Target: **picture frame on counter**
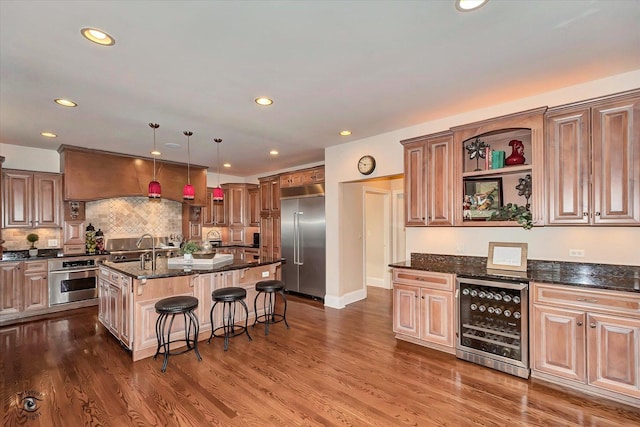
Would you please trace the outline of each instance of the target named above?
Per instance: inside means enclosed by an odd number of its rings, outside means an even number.
[[[487,261],[487,270],[502,270],[522,272],[527,272],[527,267],[528,243],[502,242],[489,242],[489,245]]]
[[[492,216],[492,212],[497,212],[503,205],[502,177],[494,177],[492,178],[468,178],[464,179],[464,187],[463,216],[464,220],[480,220],[485,221]]]

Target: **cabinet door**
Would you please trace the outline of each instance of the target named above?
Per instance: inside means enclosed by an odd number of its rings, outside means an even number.
[[[640,225],[640,97],[633,97],[629,99],[616,101],[596,106],[592,109],[593,179],[594,223],[604,225],[617,224]]]
[[[426,206],[425,200],[426,180],[425,166],[426,162],[426,152],[424,143],[405,145],[404,152],[405,186],[405,224],[408,226],[419,226],[426,225],[426,216],[425,212]]]
[[[419,298],[420,288],[406,285],[394,284],[393,313],[393,330],[394,332],[418,338],[420,337],[420,326],[418,310],[420,309]]]
[[[120,336],[119,329],[120,328],[122,311],[121,302],[122,298],[121,294],[121,290],[119,284],[110,283],[109,303],[110,323],[110,330],[119,340]]]
[[[228,192],[225,188],[224,193],[224,197],[223,201],[217,201],[213,202],[212,206],[213,212],[213,222],[215,227],[221,227],[228,226],[229,223],[228,218]]]
[[[82,245],[84,249],[85,241],[85,222],[78,220],[70,220],[64,222],[64,245]]]
[[[0,264],[0,316],[19,313],[22,309],[22,294],[21,290],[22,286],[22,262],[5,262]]]
[[[454,310],[452,292],[442,291],[427,289],[421,289],[420,312],[420,336],[422,340],[448,347],[453,348],[454,344],[454,318],[453,314]]]
[[[584,325],[586,314],[581,311],[558,309],[534,305],[532,326],[533,330],[532,343],[533,369],[560,377],[582,382],[586,381],[585,354],[586,343],[585,338],[585,329]]]
[[[42,271],[43,272],[25,274],[24,277],[22,301],[23,301],[23,312],[48,308],[48,284],[46,272]]]
[[[590,168],[590,145],[589,140],[590,118],[588,107],[574,110],[564,111],[548,115],[546,121],[546,173],[545,180],[547,196],[548,217],[547,224],[590,224],[590,199],[589,190]]]
[[[427,154],[427,178],[426,182],[427,188],[427,225],[432,226],[453,226],[453,202],[452,198],[453,186],[453,168],[451,151],[453,143],[452,136],[448,136],[428,141],[426,146]]]
[[[208,226],[210,227],[214,225],[214,220],[213,197],[213,188],[207,188],[206,193],[206,197],[205,204],[202,209],[203,223],[204,226]]]
[[[247,201],[248,209],[248,219],[250,227],[258,227],[260,224],[260,198],[259,187],[248,189],[247,193],[248,203]]]
[[[274,215],[272,216],[261,216],[260,237],[261,252],[259,256],[273,258],[279,258],[281,255],[281,231],[280,215]]]
[[[107,291],[108,284],[104,278],[100,277],[98,279],[98,295],[99,301],[98,310],[99,308],[98,317],[99,321],[106,327],[108,327],[107,320],[106,320],[108,300],[108,289]],[[100,270],[101,275],[104,270]]]
[[[587,315],[588,325],[587,331],[588,379],[589,384],[612,391],[628,395],[640,399],[640,320],[634,319],[628,319],[591,313]]]
[[[33,206],[32,208],[33,196],[33,174],[28,173],[10,172],[3,172],[3,227],[33,227],[32,219]]]
[[[61,203],[62,199],[62,180],[60,175],[56,174],[48,174],[36,173],[33,180],[34,184],[34,227],[61,227],[62,223],[61,219],[62,215]]]
[[[280,188],[278,179],[274,179],[269,182],[269,187],[271,203],[271,212],[279,214],[280,210]]]
[[[231,185],[228,189],[227,196],[228,196],[229,222],[229,226],[237,226],[244,227],[246,219],[245,204],[245,188],[240,186]]]

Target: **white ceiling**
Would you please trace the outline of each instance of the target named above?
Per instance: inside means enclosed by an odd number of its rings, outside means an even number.
[[[0,0],[0,141],[4,143],[51,149],[67,144],[149,157],[154,137],[148,122],[160,123],[156,138],[164,159],[187,162],[185,129],[195,133],[191,138],[192,163],[217,168],[214,138],[221,137],[221,161],[233,164],[223,174],[249,176],[323,160],[324,148],[447,116],[640,68],[640,0],[550,1],[491,1],[476,12],[459,13],[452,0],[442,1],[20,1]],[[79,35],[82,27],[97,27],[115,36],[116,44],[109,48],[90,43]],[[272,107],[258,107],[252,100],[263,94],[276,100]],[[54,97],[76,100],[78,108],[62,108],[53,103]],[[39,135],[43,131],[55,132],[59,137],[50,140]],[[337,135],[342,128],[354,131],[350,138]],[[281,151],[276,159],[268,155],[270,148]],[[167,148],[165,143],[180,143],[180,148]]]

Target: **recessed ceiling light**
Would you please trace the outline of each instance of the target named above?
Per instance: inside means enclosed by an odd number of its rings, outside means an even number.
[[[458,11],[465,12],[475,10],[479,8],[485,4],[489,0],[456,0],[455,6]]]
[[[41,132],[41,135],[45,137],[52,138],[58,137],[57,136],[57,135],[51,132]]]
[[[268,153],[273,156],[274,156],[279,154],[280,153],[276,150],[272,150]]]
[[[164,144],[167,148],[172,149],[176,149],[181,147],[181,145],[177,143],[172,142],[168,142]]]
[[[60,105],[66,107],[76,107],[77,105],[78,104],[72,101],[71,100],[58,98],[59,99],[54,99],[54,103],[55,102]]]
[[[228,168],[232,167],[231,166],[231,164],[229,163],[225,163],[224,162],[223,167]]]
[[[344,130],[339,132],[339,134],[342,136],[348,136],[352,134],[352,132],[348,130]]]
[[[160,151],[155,150],[153,151],[152,151],[149,153],[155,156],[160,156],[162,153]]]
[[[262,106],[267,106],[273,104],[273,100],[269,98],[265,97],[259,97],[255,99],[255,101],[256,103]]]
[[[81,33],[85,38],[97,44],[105,46],[111,46],[115,44],[115,39],[104,31],[94,28],[82,28]]]

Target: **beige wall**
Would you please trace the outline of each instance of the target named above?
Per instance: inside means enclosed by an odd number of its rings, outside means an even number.
[[[1,167],[8,169],[17,169],[33,171],[59,173],[60,171],[60,165],[59,154],[55,149],[47,150],[0,143],[0,156],[5,156],[5,161]]]
[[[340,264],[341,271],[338,277],[341,277],[340,286],[340,291],[342,295],[358,291],[362,289],[362,285],[364,280],[362,267],[364,254],[363,249],[363,238],[362,234],[364,219],[362,214],[363,210],[362,183],[345,183],[340,186],[340,214],[342,221],[339,225],[340,231],[337,236],[339,244],[339,251],[343,254],[344,262]],[[329,244],[329,237],[327,236],[327,247]],[[352,266],[360,266],[356,269]]]
[[[325,150],[326,184],[327,254],[327,291],[324,304],[333,307],[341,307],[350,302],[342,289],[344,277],[350,277],[351,269],[363,269],[357,263],[345,262],[339,242],[339,233],[342,217],[346,214],[341,206],[340,183],[362,179],[356,168],[357,161],[363,154],[371,154],[377,159],[377,167],[372,177],[382,177],[403,173],[403,152],[400,140],[446,130],[451,127],[538,107],[543,106],[555,106],[632,89],[640,87],[640,70],[630,72],[511,102],[434,120],[410,127],[341,145],[330,147]],[[526,231],[516,227],[500,228],[407,228],[407,257],[412,252],[427,252],[447,254],[457,254],[458,244],[464,245],[463,254],[485,256],[489,241],[519,241],[529,243],[529,257],[533,259],[550,259],[618,264],[640,265],[640,253],[637,249],[637,243],[640,239],[640,227],[547,227]],[[571,249],[585,249],[585,258],[570,258],[567,251]]]

